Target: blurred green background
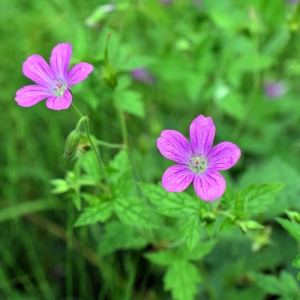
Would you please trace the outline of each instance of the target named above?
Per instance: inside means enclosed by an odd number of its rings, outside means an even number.
[[[52,111],[46,108],[44,100],[30,108],[19,107],[14,100],[15,93],[20,87],[32,83],[22,73],[22,64],[31,54],[41,54],[48,62],[52,48],[60,42],[70,42],[73,47],[72,65],[83,60],[94,65],[95,69],[89,78],[72,89],[74,103],[90,117],[92,133],[104,141],[121,144],[121,135],[111,99],[111,93],[101,77],[107,34],[112,33],[109,45],[109,56],[118,73],[118,94],[125,111],[133,153],[133,161],[141,181],[157,182],[171,162],[161,156],[156,147],[156,140],[163,129],[175,129],[188,136],[188,128],[192,120],[200,114],[212,117],[217,128],[215,143],[227,140],[236,144],[242,149],[242,157],[235,167],[224,175],[230,187],[243,187],[251,183],[284,182],[285,188],[266,217],[266,222],[276,227],[272,218],[283,214],[286,209],[299,210],[300,177],[299,166],[300,144],[300,107],[299,103],[300,83],[300,5],[296,1],[274,0],[241,1],[237,0],[180,0],[168,1],[150,0],[114,1],[113,5],[101,0],[0,0],[0,7],[0,182],[0,223],[1,228],[0,299],[171,299],[162,291],[161,278],[143,270],[151,267],[135,253],[128,254],[127,263],[111,260],[107,263],[123,273],[138,265],[135,285],[126,284],[113,296],[106,291],[112,288],[109,277],[101,278],[93,261],[99,241],[97,228],[80,228],[74,233],[78,243],[75,248],[69,245],[67,233],[73,221],[69,214],[74,208],[67,197],[52,195],[50,180],[64,177],[66,170],[72,169],[73,163],[62,158],[65,138],[79,120],[72,108],[64,111]],[[278,242],[285,248],[282,255],[274,259],[272,268],[290,264],[297,253],[296,245],[283,230],[278,229]],[[117,152],[103,148],[103,158],[106,163]],[[136,291],[143,291],[137,296]],[[228,299],[235,299],[233,294]]]

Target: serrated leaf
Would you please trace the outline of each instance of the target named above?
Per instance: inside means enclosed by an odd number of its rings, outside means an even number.
[[[280,218],[276,218],[276,219],[290,234],[293,237],[297,240],[300,241],[300,224],[296,223],[297,222],[292,222],[288,220]]]
[[[129,168],[123,172],[119,172],[116,178],[114,179],[117,181],[113,184],[112,188],[114,196],[116,197],[135,196],[136,194],[136,190],[131,167]]]
[[[165,191],[161,186],[162,185],[157,185],[148,183],[144,183],[140,185],[143,192],[149,199],[157,208],[159,213],[166,216],[173,217],[182,217],[185,215],[189,216],[194,214],[198,215],[203,204],[202,204],[200,200],[193,198],[184,192],[180,193],[174,193]]]
[[[112,201],[108,201],[110,202],[105,202],[98,204],[98,205],[86,208],[79,216],[74,225],[75,226],[84,226],[97,223],[98,222],[104,222],[109,219],[112,214],[113,210],[113,205]]]
[[[140,249],[144,247],[149,243],[147,237],[151,236],[151,232],[146,230],[140,231],[135,228],[127,226],[122,223],[118,221],[114,221],[112,222],[106,223],[105,227],[105,231],[101,238],[98,251],[101,256],[111,253],[117,250],[126,249]]]
[[[196,246],[199,240],[201,227],[200,226],[200,221],[199,216],[195,215],[191,215],[193,216],[190,216],[184,220],[181,226],[181,231],[183,232],[186,242],[187,246],[190,251]]]
[[[176,259],[177,259],[178,255],[176,252],[169,250],[161,250],[163,251],[151,252],[151,253],[149,252],[143,255],[146,258],[153,263],[164,266],[172,265]]]
[[[201,280],[200,275],[196,267],[192,264],[188,262],[184,261],[175,261],[168,269],[164,277],[164,287],[166,291],[171,291],[173,299],[180,300],[193,300],[197,292],[197,285]]]
[[[272,217],[277,216],[282,214],[283,210],[288,209],[292,207],[299,211],[300,207],[299,197],[298,196],[300,192],[300,174],[297,168],[291,165],[285,161],[280,157],[271,157],[270,159],[263,163],[256,165],[249,166],[247,170],[240,178],[240,186],[244,187],[248,186],[250,182],[261,184],[265,182],[266,178],[271,182],[285,182],[285,186],[278,196],[276,200],[276,205],[272,205],[272,209],[269,209],[266,213],[267,217]]]
[[[159,226],[159,220],[157,216],[154,212],[148,205],[147,203],[139,198],[133,197],[119,197],[113,201],[114,205],[114,210],[121,222],[129,226],[134,226],[142,228],[153,228]]]
[[[232,228],[234,224],[231,218],[226,218],[221,224],[219,230],[220,232],[228,230]]]
[[[277,195],[278,195],[284,186],[284,183],[270,183],[266,184],[257,185],[253,184],[247,187],[241,192],[241,196],[244,202],[244,206],[246,211],[251,215],[256,215],[263,212],[267,211]]]

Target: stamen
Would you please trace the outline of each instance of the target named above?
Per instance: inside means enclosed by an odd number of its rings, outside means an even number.
[[[198,155],[196,155],[190,159],[189,166],[192,171],[193,171],[197,174],[201,173],[206,170],[207,166],[207,159],[205,157]]]

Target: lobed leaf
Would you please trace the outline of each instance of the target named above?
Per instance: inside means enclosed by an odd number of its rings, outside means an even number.
[[[195,266],[191,263],[184,261],[175,261],[168,269],[164,277],[164,287],[166,291],[171,291],[173,299],[180,300],[193,300],[197,292],[197,285],[201,280],[200,274]]]
[[[198,199],[196,199],[183,192],[181,193],[174,193],[165,191],[160,185],[156,185],[151,183],[142,183],[140,185],[143,192],[149,199],[157,208],[158,212],[163,215],[171,217],[177,217],[188,216],[197,214],[198,216],[203,203]]]

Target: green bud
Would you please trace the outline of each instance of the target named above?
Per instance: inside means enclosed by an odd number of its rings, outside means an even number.
[[[70,157],[70,156],[76,149],[80,141],[80,133],[78,130],[75,130],[71,131],[66,140],[65,146],[65,150],[64,157]]]
[[[57,194],[63,193],[69,191],[70,188],[68,182],[62,179],[54,179],[49,182],[53,185],[52,193]]]
[[[113,89],[117,86],[117,72],[116,70],[110,63],[108,55],[108,45],[111,35],[111,33],[109,33],[107,37],[104,54],[104,58],[105,66],[106,67],[102,68],[102,76],[107,85]]]
[[[215,214],[211,212],[205,211],[206,212],[202,212],[201,217],[202,220],[208,222],[206,223],[211,223],[215,221],[216,219],[216,218]]]
[[[249,220],[245,222],[246,227],[249,229],[255,230],[259,229],[263,229],[265,227],[263,226],[257,222],[252,220]]]
[[[113,89],[117,86],[117,73],[115,68],[109,64],[105,66],[106,67],[102,69],[102,76],[107,85]]]

